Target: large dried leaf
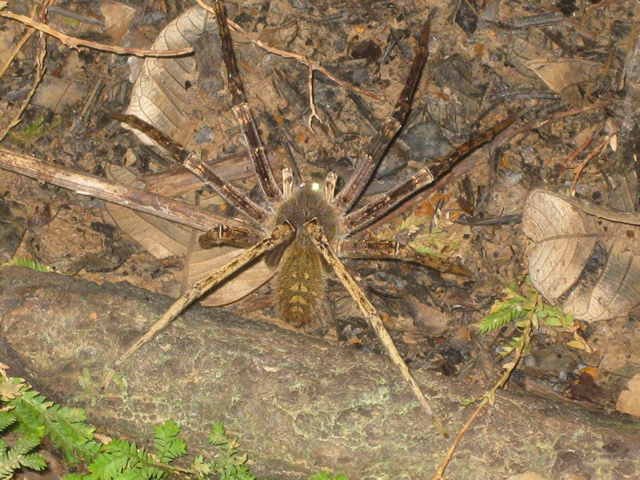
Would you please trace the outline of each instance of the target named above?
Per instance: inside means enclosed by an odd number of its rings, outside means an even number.
[[[559,195],[543,190],[534,190],[530,195],[525,208],[523,220],[523,230],[536,244],[529,258],[529,271],[533,284],[548,300],[553,302],[568,293],[564,308],[576,317],[588,321],[601,320],[625,315],[640,302],[640,215],[632,212],[623,212],[597,206],[586,201]],[[583,271],[589,262],[598,260],[592,257],[598,244],[607,255],[595,281],[590,283],[590,275]]]
[[[196,83],[198,74],[193,56],[174,59],[160,58],[147,58],[142,65],[133,90],[127,113],[135,115],[153,125],[181,143],[188,144],[194,126],[193,119],[201,117],[204,106],[202,100],[194,101],[194,88],[186,88]],[[191,229],[165,220],[107,203],[107,213],[113,223],[137,241],[155,257],[185,256],[185,263],[182,280],[168,287],[166,293],[176,297],[186,288],[230,261],[242,251],[236,248],[224,247],[202,250],[197,243],[197,233]],[[201,8],[197,6],[190,9],[170,23],[160,33],[151,48],[159,50],[180,48],[192,45],[203,35],[215,27],[215,19]],[[204,298],[201,303],[212,306],[229,304],[242,298],[261,286],[273,276],[273,271],[261,261],[247,268]],[[111,166],[107,172],[109,177],[123,184],[145,186],[149,190],[171,196],[181,194],[199,187],[199,183],[190,183],[191,173],[175,172],[173,181],[165,176],[150,183],[140,181],[135,173],[123,167]],[[226,168],[232,171],[231,179],[251,173],[249,163],[237,160]],[[153,142],[137,130],[136,134],[145,143]],[[175,191],[167,191],[167,185],[177,185]]]
[[[127,113],[134,115],[150,123],[177,141],[181,141],[179,133],[191,121],[190,114],[195,109],[189,102],[190,96],[188,87],[197,81],[196,61],[192,55],[179,58],[147,58],[143,63],[134,85]],[[191,46],[208,30],[214,29],[215,19],[198,5],[188,10],[168,24],[161,32],[150,48],[157,50],[176,49]],[[152,144],[151,140],[139,132],[135,132],[145,143]]]
[[[193,229],[156,217],[113,204],[107,203],[105,207],[109,220],[137,241],[148,251],[157,258],[165,258],[169,256],[186,256],[183,272],[183,280],[179,283],[169,285],[164,293],[177,297],[185,287],[191,285],[227,263],[243,250],[231,247],[218,247],[211,249],[201,249],[194,237]],[[235,302],[257,289],[271,278],[274,272],[261,261],[247,268],[202,299],[201,303],[210,306],[220,306]],[[125,167],[109,166],[108,175],[122,184],[133,185],[140,183],[132,172]]]
[[[577,88],[579,84],[593,83],[602,67],[601,63],[580,59],[567,58],[554,61],[543,59],[538,59],[525,62],[525,65],[530,69],[555,92],[563,95],[566,100],[572,103],[580,101],[581,95]]]

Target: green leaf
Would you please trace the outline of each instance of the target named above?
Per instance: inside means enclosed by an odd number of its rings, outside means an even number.
[[[562,321],[557,317],[550,317],[545,320],[544,324],[547,326],[553,327],[557,327],[562,326]]]
[[[186,443],[182,438],[176,438],[182,428],[172,420],[168,420],[163,426],[154,426],[154,436],[157,456],[159,457],[161,462],[167,463],[186,454]]]
[[[9,450],[7,443],[3,440],[2,448],[0,450],[0,479],[9,479],[13,478],[13,472],[22,467],[32,468],[38,470],[42,470],[47,466],[44,458],[37,454],[29,453],[40,445],[40,437],[33,435],[20,435],[14,443],[13,447]]]
[[[10,402],[14,409],[20,425],[20,429],[26,433],[37,435],[39,439],[46,433],[52,441],[63,453],[67,461],[71,464],[80,462],[80,458],[89,459],[95,455],[100,447],[93,439],[94,428],[85,423],[86,416],[83,410],[76,408],[60,407],[32,390],[25,390],[22,396]]]
[[[8,427],[16,422],[17,420],[16,414],[10,410],[0,411],[0,432],[4,431]]]
[[[54,270],[51,268],[38,262],[26,257],[17,257],[19,258],[14,258],[0,265],[1,267],[8,266],[20,266],[28,268],[40,272],[50,272]]]
[[[44,470],[47,466],[46,460],[41,455],[34,453],[29,453],[31,454],[24,455],[20,461],[23,466],[35,470],[40,471]]]
[[[574,318],[572,314],[567,314],[565,318],[566,321],[569,326],[573,327],[574,323]]]

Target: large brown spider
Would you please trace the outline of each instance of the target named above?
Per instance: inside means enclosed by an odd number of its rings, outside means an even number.
[[[326,295],[326,272],[331,268],[356,302],[365,317],[373,326],[394,363],[398,366],[426,411],[433,416],[426,400],[384,327],[376,310],[338,257],[392,259],[411,262],[456,273],[465,272],[464,268],[420,253],[393,240],[356,239],[351,236],[371,225],[439,177],[470,152],[491,139],[510,124],[511,120],[504,121],[461,146],[429,168],[424,168],[386,193],[357,209],[351,211],[372,177],[385,152],[402,126],[410,107],[412,97],[427,58],[430,21],[425,22],[416,54],[402,92],[378,136],[374,138],[344,187],[334,196],[338,176],[332,173],[327,175],[323,191],[315,190],[308,184],[295,184],[290,169],[283,169],[282,189],[276,180],[250,112],[236,64],[224,9],[220,0],[215,0],[214,8],[234,111],[242,129],[260,188],[266,201],[264,205],[256,203],[218,175],[194,153],[188,151],[151,125],[131,115],[117,117],[152,138],[191,171],[207,183],[225,200],[243,214],[247,221],[230,224],[221,223],[200,238],[202,247],[226,245],[247,249],[232,261],[193,285],[190,290],[177,300],[149,331],[131,346],[116,362],[105,378],[104,385],[109,381],[115,369],[137,350],[173,321],[186,307],[258,257],[265,254],[267,264],[277,269],[276,288],[279,311],[283,319],[295,326],[302,326],[319,315]]]

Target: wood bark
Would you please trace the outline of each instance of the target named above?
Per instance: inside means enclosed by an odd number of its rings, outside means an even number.
[[[406,479],[431,478],[451,441],[439,435],[390,361],[374,354],[332,346],[316,338],[239,318],[224,310],[193,307],[119,369],[123,379],[101,395],[95,390],[81,388],[78,379],[86,368],[98,385],[105,368],[166,310],[171,300],[124,284],[95,284],[55,274],[45,274],[18,267],[0,268],[0,315],[4,349],[2,361],[15,367],[40,391],[58,402],[86,408],[91,422],[108,434],[131,437],[139,441],[152,438],[152,425],[172,419],[181,424],[192,454],[209,454],[206,439],[212,423],[222,421],[231,435],[238,436],[243,450],[248,452],[253,472],[262,478],[299,479],[321,470],[348,475],[352,479]],[[636,479],[640,468],[640,422],[627,416],[584,411],[578,407],[509,392],[499,392],[495,406],[486,412],[465,436],[447,472],[447,478],[504,478],[530,470],[557,480],[575,474],[588,478]],[[448,431],[454,435],[473,410],[463,406],[462,401],[482,394],[481,389],[429,372],[413,372]]]
[[[207,231],[222,223],[240,226],[245,224],[231,218],[223,217],[205,209],[177,200],[133,187],[121,185],[113,181],[64,167],[7,149],[0,147],[0,168],[69,189],[79,194],[94,196],[103,200],[156,216],[203,231]]]

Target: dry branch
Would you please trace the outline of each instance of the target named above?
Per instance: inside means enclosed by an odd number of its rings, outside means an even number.
[[[93,196],[97,198],[169,220],[203,231],[207,231],[223,222],[235,226],[243,226],[235,220],[217,215],[210,211],[167,197],[148,192],[138,188],[121,185],[112,181],[47,162],[0,147],[0,168],[7,170],[68,189],[80,194]]]
[[[21,22],[25,25],[29,26],[58,39],[69,48],[85,47],[118,54],[129,55],[133,55],[141,57],[173,57],[185,55],[193,53],[193,47],[163,51],[138,48],[131,48],[107,45],[70,36],[56,30],[45,24],[33,20],[27,16],[16,14],[10,11],[0,10],[0,16]]]

